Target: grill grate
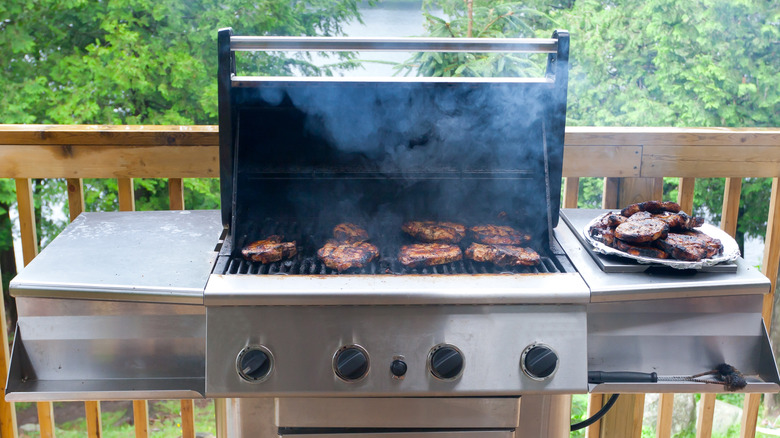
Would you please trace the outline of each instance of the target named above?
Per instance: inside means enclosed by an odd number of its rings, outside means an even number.
[[[291,259],[267,264],[248,261],[239,256],[232,256],[230,247],[221,248],[219,260],[213,272],[225,275],[389,275],[409,275],[420,274],[424,275],[495,274],[542,274],[567,272],[559,261],[536,248],[541,257],[541,264],[534,266],[523,266],[501,267],[488,263],[480,263],[465,259],[460,261],[431,267],[409,268],[402,265],[397,259],[401,244],[407,237],[400,232],[395,244],[385,244],[374,242],[379,248],[380,256],[364,268],[351,269],[340,273],[327,267],[316,256],[316,251],[329,237],[314,231],[319,228],[311,224],[303,229],[296,221],[286,226],[278,221],[266,219],[260,227],[261,231],[260,235],[267,236],[272,234],[294,237],[298,245],[298,254]]]
[[[499,267],[489,263],[479,263],[469,260],[465,260],[431,267],[413,268],[408,268],[402,265],[392,256],[382,254],[379,259],[360,269],[351,269],[340,273],[344,275],[366,275],[389,274],[393,275],[424,274],[454,275],[461,274],[529,274],[558,273],[564,271],[551,257],[541,257],[541,262],[538,266]],[[223,265],[219,273],[229,275],[339,275],[338,271],[328,268],[314,256],[305,257],[299,255],[292,259],[283,261],[266,264],[255,262],[250,262],[241,258],[230,258]]]

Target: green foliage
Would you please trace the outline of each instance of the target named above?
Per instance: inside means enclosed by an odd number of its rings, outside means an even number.
[[[120,0],[108,2],[92,2],[81,0],[31,2],[27,0],[6,0],[0,4],[0,16],[9,18],[0,23],[0,56],[4,61],[0,74],[0,123],[43,123],[160,124],[211,124],[217,121],[217,87],[215,76],[217,65],[217,29],[231,25],[238,34],[267,35],[340,35],[345,22],[359,18],[358,0],[309,0],[293,2],[228,0],[219,2],[163,0]],[[249,70],[274,74],[289,74],[296,69],[323,72],[308,64],[305,53],[290,57],[274,54],[258,53],[250,57]]]
[[[468,37],[483,38],[532,37],[536,35],[538,29],[550,29],[554,22],[547,13],[541,12],[541,6],[548,7],[550,2],[539,0],[522,2],[503,0],[473,0],[470,17],[467,3],[461,0],[424,0],[423,5],[427,34],[433,37]],[[543,76],[546,58],[542,56],[528,56],[521,54],[491,53],[447,53],[427,52],[415,54],[411,59],[397,66],[397,71],[406,74],[415,73],[421,76],[434,77],[470,76],[485,77]],[[450,18],[446,20],[436,16],[429,11],[439,7]]]
[[[780,36],[780,10],[768,1],[697,0],[686,2],[671,0],[652,0],[639,4],[622,0],[611,2],[584,0],[577,2],[571,10],[554,14],[569,27],[572,37],[572,67],[569,100],[569,123],[579,125],[630,126],[777,126],[780,122],[780,83],[776,80],[780,62],[780,48],[775,42]]]

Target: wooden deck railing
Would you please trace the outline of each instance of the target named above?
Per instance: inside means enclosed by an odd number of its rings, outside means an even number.
[[[762,272],[772,281],[772,291],[765,297],[763,312],[766,325],[770,324],[780,255],[780,128],[758,129],[705,128],[699,129],[651,128],[588,128],[567,128],[564,161],[564,207],[576,207],[580,177],[604,177],[603,208],[615,208],[635,201],[662,197],[662,177],[680,177],[679,202],[688,213],[692,210],[695,178],[726,177],[722,229],[735,235],[742,178],[773,178]],[[66,178],[71,219],[84,210],[82,178],[118,178],[120,210],[134,210],[133,178],[169,178],[170,209],[184,209],[182,178],[215,178],[219,176],[217,127],[211,126],[72,126],[0,125],[0,178],[13,178],[16,182],[24,260],[27,264],[38,253],[30,178]],[[588,437],[616,438],[640,437],[644,395],[630,395],[622,398],[608,415],[589,429]],[[740,437],[755,437],[760,395],[746,395]],[[703,394],[699,406],[697,437],[711,437],[715,395]],[[673,394],[662,394],[659,403],[657,437],[671,437]],[[0,400],[0,433],[4,438],[17,436],[13,407]],[[99,402],[85,402],[89,437],[101,437]],[[147,401],[137,401],[133,403],[137,437],[148,437]],[[51,403],[38,403],[42,438],[54,436],[54,422]],[[192,400],[183,400],[182,405],[182,428],[184,437],[194,437]],[[0,361],[0,381],[5,382],[8,354],[5,341]],[[599,395],[592,395],[588,411],[595,412],[605,400]]]

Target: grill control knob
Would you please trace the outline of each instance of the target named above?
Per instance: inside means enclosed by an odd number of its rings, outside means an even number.
[[[429,357],[429,362],[430,370],[434,377],[444,380],[453,380],[461,376],[464,365],[464,358],[462,353],[456,347],[449,345],[439,345],[431,350]]]
[[[527,347],[522,354],[521,361],[521,368],[527,376],[535,380],[544,380],[552,376],[558,368],[559,360],[557,353],[548,346],[543,344],[532,344]]]
[[[355,381],[361,379],[368,373],[369,367],[369,361],[368,354],[362,347],[355,345],[342,347],[334,357],[334,371],[339,378],[346,381]]]
[[[260,382],[265,380],[270,374],[273,369],[273,361],[271,353],[267,348],[260,346],[251,346],[243,349],[239,354],[236,361],[237,370],[240,377],[246,381],[251,382]]]
[[[406,362],[399,359],[395,359],[391,364],[390,368],[392,375],[398,378],[403,377],[406,373],[408,368]]]

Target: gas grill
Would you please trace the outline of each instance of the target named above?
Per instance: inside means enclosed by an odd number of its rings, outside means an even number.
[[[7,400],[33,400],[204,397],[227,398],[227,436],[491,437],[542,436],[568,436],[568,394],[591,392],[716,392],[722,387],[689,382],[588,384],[588,371],[639,371],[688,376],[726,360],[744,372],[750,380],[746,392],[774,392],[780,381],[761,317],[761,302],[770,282],[741,260],[716,272],[681,272],[659,268],[637,269],[635,262],[601,258],[582,243],[583,222],[600,212],[560,209],[568,59],[568,33],[558,30],[551,39],[385,39],[238,37],[227,28],[219,33],[219,75],[221,212],[86,213],[80,216],[11,283],[20,314],[8,385]],[[548,70],[543,78],[342,78],[261,77],[236,75],[236,50],[378,50],[506,52],[546,52]],[[400,247],[413,241],[400,230],[406,220],[448,220],[470,225],[490,223],[510,225],[532,235],[529,245],[542,256],[539,266],[504,267],[464,260],[427,268],[406,268],[396,260]],[[315,254],[341,221],[364,225],[381,256],[364,268],[338,272],[325,267]],[[265,265],[246,261],[239,252],[246,244],[272,235],[296,241],[297,256]]]

